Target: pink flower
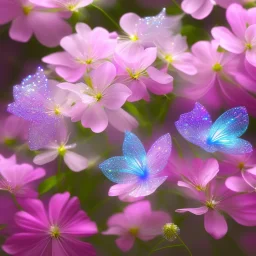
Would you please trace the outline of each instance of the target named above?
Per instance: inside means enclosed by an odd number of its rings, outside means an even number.
[[[84,157],[70,150],[70,149],[74,149],[77,145],[75,143],[68,145],[67,144],[69,137],[65,128],[64,131],[60,131],[59,138],[56,140],[51,142],[45,149],[48,149],[44,152],[40,153],[34,157],[33,162],[38,165],[43,165],[50,162],[54,161],[58,156],[63,157],[64,161],[69,168],[70,169],[75,172],[79,172],[87,168],[88,164],[88,160]]]
[[[194,75],[198,72],[193,64],[193,57],[190,53],[186,52],[188,50],[188,46],[186,41],[186,37],[182,37],[182,36],[178,34],[167,38],[161,38],[159,37],[156,44],[158,48],[158,55],[163,61],[167,63],[168,67],[170,66],[177,70],[185,73],[189,75]]]
[[[120,83],[113,83],[116,76],[116,70],[114,65],[109,62],[106,62],[96,69],[92,71],[87,79],[87,84],[81,83],[74,84],[66,83],[62,83],[57,86],[63,89],[68,90],[76,94],[80,97],[80,101],[75,104],[71,113],[71,117],[72,121],[76,121],[81,120],[83,126],[87,128],[91,128],[93,132],[99,133],[105,130],[108,125],[108,110],[113,111],[118,111],[122,106],[125,102],[127,98],[131,95],[131,91],[124,85]]]
[[[148,241],[153,239],[162,233],[162,228],[166,223],[170,222],[170,216],[166,213],[162,211],[152,211],[151,206],[149,201],[142,201],[131,204],[124,209],[123,213],[115,214],[109,218],[108,223],[109,229],[103,232],[104,235],[116,235],[120,237],[116,241],[117,246],[124,252],[128,251],[132,248],[136,238],[144,241]]]
[[[85,75],[91,70],[96,68],[108,59],[112,57],[116,44],[116,39],[111,39],[111,35],[106,29],[99,27],[94,28],[93,30],[87,25],[83,23],[76,23],[76,33],[63,38],[60,43],[60,44],[65,51],[51,54],[43,58],[42,60],[47,63],[53,65],[57,74],[62,77],[66,80],[70,82],[76,82]]]
[[[254,194],[236,194],[224,186],[222,182],[218,183],[214,180],[207,189],[204,194],[198,194],[194,198],[201,203],[202,206],[197,208],[189,208],[179,209],[175,211],[181,213],[190,212],[196,215],[204,215],[204,225],[205,229],[213,238],[218,239],[222,238],[227,233],[228,229],[227,223],[223,214],[224,213],[228,215],[241,225],[248,226],[256,226],[256,198]]]
[[[26,164],[16,164],[16,160],[15,155],[8,159],[4,159],[1,155],[0,157],[0,190],[5,190],[18,197],[37,197],[37,193],[33,187],[31,183],[45,176],[45,170],[41,168],[34,169],[32,165]]]
[[[45,1],[37,0],[30,0],[30,2],[35,4],[41,6],[49,8],[59,8],[64,10],[62,11],[68,11],[75,12],[79,10],[79,9],[87,6],[93,2],[93,0],[43,0]]]
[[[231,52],[235,54],[240,54],[245,53],[245,57],[248,62],[252,65],[256,67],[256,22],[255,18],[256,12],[256,8],[249,9],[248,11],[244,9],[241,5],[233,4],[228,7],[226,15],[229,23],[232,29],[232,32],[225,27],[216,27],[212,29],[212,34],[215,39],[219,41],[220,46],[227,50],[227,51]]]
[[[202,160],[198,158],[196,158],[187,165],[183,166],[182,170],[180,170],[180,174],[183,181],[178,181],[178,186],[183,187],[190,188],[188,189],[199,191],[204,191],[206,190],[208,185],[215,177],[219,171],[219,168],[218,161],[215,159]]]
[[[190,14],[193,18],[198,19],[203,19],[207,17],[212,11],[215,3],[213,0],[183,0],[181,5],[182,9],[185,13]]]
[[[172,91],[173,87],[173,77],[166,73],[155,68],[152,65],[156,59],[157,55],[157,50],[155,47],[151,47],[139,52],[134,62],[131,62],[130,57],[128,60],[123,56],[116,56],[115,59],[117,67],[119,80],[128,86],[132,92],[132,95],[127,100],[131,102],[137,101],[143,99],[149,101],[150,97],[148,91],[149,90],[153,93],[159,95],[163,95]]]
[[[3,120],[1,120],[1,122],[2,124],[0,128],[0,142],[5,144],[7,145],[11,145],[16,143],[16,140],[21,140],[23,141],[27,139],[28,127],[28,123],[24,120],[14,115],[10,115]],[[19,129],[16,128],[19,127]]]
[[[248,79],[242,84],[238,84],[236,80],[236,76],[240,75],[242,71],[239,70],[239,64],[241,60],[239,56],[235,57],[235,55],[231,53],[218,51],[218,43],[215,41],[210,42],[204,41],[199,41],[192,46],[192,53],[194,57],[194,63],[198,73],[193,76],[182,74],[183,79],[187,80],[187,82],[181,81],[179,85],[175,87],[175,94],[195,100],[200,100],[203,104],[207,105],[211,104],[216,108],[223,106],[228,107],[245,106],[251,115],[255,115],[256,111],[256,99],[246,90],[255,92],[255,87],[253,81],[248,85]]]
[[[127,13],[122,16],[120,20],[120,26],[126,34],[126,36],[120,36],[121,39],[116,49],[117,54],[125,55],[126,58],[130,58],[132,56],[136,59],[136,55],[146,47],[155,45],[156,38],[166,38],[171,34],[175,33],[179,31],[181,26],[181,21],[182,15],[170,16],[166,16],[166,9],[164,8],[158,15],[142,18],[134,13]]]
[[[50,200],[47,209],[40,200],[34,199],[26,199],[22,205],[24,210],[17,213],[15,219],[19,231],[7,239],[2,248],[7,253],[11,255],[27,256],[42,255],[54,255],[63,256],[70,255],[74,256],[83,255],[93,256],[96,255],[95,251],[91,245],[85,242],[80,241],[79,237],[89,236],[97,233],[97,229],[96,224],[89,219],[85,212],[80,210],[79,202],[76,197],[70,198],[70,194],[68,192],[61,194],[55,194]]]
[[[33,4],[28,0],[2,0],[0,7],[0,24],[5,24],[12,21],[11,27],[9,33],[10,37],[14,40],[22,42],[28,42],[34,33],[39,42],[44,45],[50,47],[54,47],[58,45],[61,38],[71,33],[71,27],[67,22],[63,20],[63,14],[50,12],[43,8]]]

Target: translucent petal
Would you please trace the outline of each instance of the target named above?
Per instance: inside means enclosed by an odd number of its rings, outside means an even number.
[[[175,122],[175,125],[180,134],[187,140],[192,143],[199,146],[203,147],[205,143],[207,137],[212,124],[212,121],[210,116],[206,109],[201,104],[197,102],[195,105],[194,109],[190,112],[181,115],[179,120]]]
[[[167,163],[171,153],[172,145],[171,137],[169,133],[168,133],[159,138],[152,146],[148,152],[147,155],[147,165],[148,169],[151,174],[155,174],[161,172],[165,167]]]

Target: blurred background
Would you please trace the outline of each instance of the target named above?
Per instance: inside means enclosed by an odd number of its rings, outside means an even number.
[[[121,154],[123,134],[111,128],[102,134],[94,134],[77,123],[73,125],[71,140],[78,137],[76,141],[79,147],[79,151],[95,160],[91,167],[80,173],[74,173],[66,169],[62,180],[58,187],[59,191],[70,191],[72,195],[79,197],[82,207],[97,224],[100,232],[107,229],[106,223],[108,218],[115,213],[120,212],[128,204],[114,197],[107,197],[108,189],[113,184],[104,177],[97,166],[99,162],[112,156]],[[194,255],[199,256],[223,256],[227,255],[238,256],[246,255],[251,256],[256,255],[256,228],[240,226],[232,220],[228,219],[229,232],[222,240],[215,240],[205,232],[203,224],[203,217],[190,214],[176,214],[174,209],[187,207],[191,203],[177,191],[177,186],[171,181],[167,181],[152,195],[146,199],[151,201],[153,210],[162,210],[167,212],[172,216],[173,222],[181,228],[181,236]],[[173,124],[178,118],[180,114],[190,110],[195,102],[171,96],[170,97],[158,96],[153,96],[150,103],[141,102],[125,104],[125,109],[138,119],[140,126],[136,132],[148,149],[157,137],[169,131],[175,140],[174,148],[176,152],[181,148],[186,149],[182,154],[199,154],[204,157],[208,156],[198,148],[188,146],[175,130]],[[6,109],[7,104],[12,102],[12,86],[18,83],[26,76],[34,72],[37,66],[45,66],[41,62],[41,58],[53,52],[60,50],[61,48],[48,48],[43,46],[34,38],[25,44],[13,41],[8,36],[9,24],[0,27],[0,120],[4,120],[7,116]],[[129,12],[134,12],[142,16],[149,16],[158,14],[165,6],[168,14],[180,14],[179,1],[163,0],[99,0],[94,3],[100,6],[117,22],[123,14]],[[225,24],[225,10],[216,6],[211,15],[202,21],[195,20],[186,15],[183,19],[181,33],[188,37],[188,44],[192,45],[196,41],[210,39],[209,29],[217,25]],[[92,243],[97,249],[98,255],[109,256],[129,255],[134,256],[146,256],[158,241],[159,237],[149,242],[137,240],[132,250],[127,253],[121,252],[114,243],[115,236],[104,236],[99,234],[85,240]],[[98,10],[91,6],[74,14],[69,22],[73,25],[79,22],[84,22],[92,27],[101,26],[112,32],[117,28]],[[31,162],[34,154],[17,142],[14,144],[0,141],[0,153],[6,157],[16,153],[19,163],[26,161]],[[184,247],[161,250],[152,254],[161,256],[170,255],[184,256],[189,254]],[[56,191],[56,184],[46,186],[42,183],[39,187],[40,197],[46,200]],[[0,197],[0,218],[4,219],[9,216],[2,216],[9,206],[9,201],[1,199],[7,197],[3,191]],[[55,162],[44,166],[47,172],[47,176],[51,177],[56,171],[57,163]],[[252,120],[248,133],[252,143],[255,138],[249,135],[255,131],[255,121]],[[1,238],[1,244],[6,236],[3,228]],[[172,171],[171,164],[168,171]],[[5,255],[1,250],[0,255]]]

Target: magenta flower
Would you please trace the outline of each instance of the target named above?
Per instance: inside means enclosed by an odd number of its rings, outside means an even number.
[[[50,162],[54,161],[58,156],[63,157],[64,161],[69,168],[70,169],[75,172],[79,172],[87,168],[88,164],[88,160],[84,157],[70,150],[75,148],[76,147],[76,143],[75,143],[68,145],[67,144],[69,137],[65,128],[64,131],[60,133],[57,140],[51,142],[45,149],[47,149],[47,150],[41,153],[40,153],[34,157],[33,162],[38,165],[43,165]]]
[[[79,9],[87,6],[93,2],[93,0],[43,0],[45,1],[37,0],[28,0],[31,2],[39,6],[41,6],[49,8],[58,8],[64,11],[68,11],[75,12],[79,10]]]
[[[109,218],[108,223],[109,229],[103,232],[104,235],[116,235],[120,237],[116,241],[117,246],[124,252],[128,251],[132,248],[136,238],[144,241],[148,241],[153,239],[162,233],[162,228],[165,224],[170,222],[170,216],[166,213],[162,211],[152,211],[151,206],[149,201],[142,201],[131,204],[124,209],[123,213],[115,214]]]
[[[26,164],[16,164],[16,160],[15,155],[8,159],[4,159],[0,154],[0,190],[5,190],[18,197],[26,198],[27,197],[37,197],[38,194],[33,187],[31,183],[45,176],[45,170],[41,168],[34,169],[32,165]]]
[[[2,248],[7,253],[11,255],[29,256],[40,255],[54,255],[63,256],[70,255],[74,256],[83,255],[94,256],[96,255],[95,251],[91,245],[85,242],[80,241],[79,238],[89,236],[97,233],[97,229],[96,224],[89,219],[85,212],[81,211],[77,197],[70,198],[70,194],[67,192],[62,194],[55,194],[50,200],[47,209],[40,200],[34,199],[27,199],[22,205],[24,210],[17,213],[15,219],[19,231],[7,239]]]
[[[237,83],[236,79],[241,73],[239,65],[240,61],[240,57],[235,58],[234,54],[226,52],[222,52],[218,51],[218,43],[215,41],[210,42],[204,41],[199,41],[192,46],[192,53],[194,57],[194,63],[198,72],[193,76],[186,76],[184,73],[182,76],[187,82],[182,81],[179,85],[175,87],[175,94],[195,100],[200,100],[204,105],[212,104],[215,108],[228,105],[228,107],[235,107],[241,105],[246,107],[248,112],[252,115],[255,115],[256,111],[256,100],[248,91],[255,92],[255,87],[254,83],[247,84],[248,79],[244,80],[244,84]]]
[[[198,158],[197,158],[192,161],[190,161],[188,165],[183,165],[183,167],[181,171],[180,169],[180,174],[183,181],[178,181],[178,186],[183,187],[190,188],[188,189],[199,191],[206,191],[208,185],[215,177],[218,174],[219,170],[218,160],[212,158],[207,160],[202,160]]]
[[[200,20],[205,18],[212,12],[215,2],[212,0],[183,0],[181,5],[182,9],[185,13],[190,14],[193,18],[198,19]]]
[[[254,194],[236,194],[227,188],[222,182],[218,184],[216,180],[213,180],[204,193],[198,194],[193,198],[201,203],[202,206],[197,208],[189,208],[179,209],[175,212],[183,213],[190,212],[196,215],[204,215],[204,223],[205,229],[210,235],[216,239],[220,239],[227,233],[228,229],[227,223],[223,214],[224,213],[228,215],[241,225],[248,226],[256,226],[256,198]]]
[[[232,32],[225,27],[216,27],[212,29],[212,34],[215,39],[219,41],[220,46],[227,50],[227,51],[231,52],[235,54],[240,54],[245,53],[245,57],[248,62],[252,65],[256,67],[256,23],[255,18],[256,12],[256,8],[249,9],[248,11],[244,9],[241,5],[237,4],[233,4],[228,7],[226,15],[229,23],[232,29]],[[239,22],[236,21],[239,20]]]
[[[168,93],[172,91],[173,87],[173,77],[166,73],[155,68],[152,65],[156,59],[157,55],[157,50],[155,47],[151,47],[139,52],[134,62],[131,62],[130,58],[128,59],[124,58],[124,56],[116,56],[115,59],[117,67],[119,80],[128,86],[132,92],[132,95],[127,100],[131,102],[137,101],[143,99],[149,101],[150,97],[148,91],[148,90],[155,94],[159,95],[163,95]]]
[[[54,47],[58,45],[62,37],[66,36],[72,32],[70,25],[65,21],[63,19],[63,13],[50,12],[45,9],[34,4],[28,0],[2,0],[0,7],[0,25],[8,23],[12,21],[11,27],[9,33],[10,37],[14,40],[22,42],[28,42],[32,36],[34,34],[39,42],[44,45],[50,47]]]
[[[177,70],[185,73],[189,75],[194,75],[198,72],[193,64],[193,57],[191,53],[185,52],[188,50],[188,46],[186,41],[186,37],[182,37],[182,36],[178,34],[167,38],[158,38],[156,44],[158,48],[158,55],[163,61],[167,63],[168,67],[172,67]]]
[[[106,62],[96,69],[91,72],[90,76],[87,80],[87,84],[81,83],[74,84],[66,83],[62,83],[58,85],[61,88],[70,91],[74,93],[79,97],[80,97],[80,101],[75,104],[71,113],[71,117],[72,121],[76,121],[81,120],[83,126],[87,128],[91,128],[93,132],[99,133],[105,130],[108,125],[108,110],[113,111],[118,111],[122,106],[125,102],[127,98],[131,95],[131,91],[124,85],[120,83],[113,83],[116,76],[116,70],[114,65],[109,62]]]
[[[60,43],[60,44],[65,51],[51,54],[43,58],[42,60],[47,63],[53,65],[57,74],[62,77],[66,80],[70,82],[75,82],[84,76],[86,76],[88,72],[97,67],[108,59],[112,57],[116,44],[116,39],[112,39],[110,34],[105,28],[97,27],[92,30],[88,25],[81,23],[76,23],[76,33],[63,38]]]

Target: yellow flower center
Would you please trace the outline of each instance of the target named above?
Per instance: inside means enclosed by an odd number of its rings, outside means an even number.
[[[60,230],[58,226],[53,225],[53,226],[50,227],[50,236],[53,238],[58,239],[60,236]]]
[[[138,36],[136,35],[130,35],[129,37],[131,41],[135,41],[134,42],[139,40]]]
[[[54,114],[58,116],[59,115],[61,114],[61,111],[59,107],[55,107],[54,112]]]
[[[163,58],[169,63],[172,63],[173,61],[173,57],[171,55],[167,55]]]
[[[252,44],[248,43],[246,43],[245,46],[246,50],[252,50]]]
[[[65,145],[61,145],[58,149],[58,151],[59,155],[64,156],[67,150],[66,151]]]
[[[25,15],[29,15],[33,8],[32,6],[23,6],[23,12]]]
[[[103,97],[101,93],[98,93],[94,96],[97,101],[100,101],[102,98]]]
[[[141,76],[145,76],[147,75],[146,71],[138,71],[134,73],[130,68],[126,68],[126,70],[130,77],[134,80],[138,80]]]
[[[214,64],[212,68],[214,70],[212,71],[218,72],[222,70],[223,68],[221,64],[219,63],[215,63],[217,64]]]
[[[205,189],[203,186],[199,185],[195,186],[196,190],[199,191],[204,191]]]
[[[217,203],[213,200],[208,200],[207,202],[206,200],[206,205],[208,208],[213,210],[215,207]]]
[[[6,137],[5,139],[4,137],[4,144],[7,146],[12,146],[16,144],[16,140],[15,139]]]
[[[243,170],[245,166],[246,165],[242,162],[241,161],[238,165],[238,168],[241,170]]]
[[[129,233],[133,236],[137,236],[138,232],[139,232],[139,228],[138,227],[134,227],[129,229]]]
[[[68,10],[72,12],[76,12],[79,10],[76,9],[77,5],[72,4],[68,4],[67,7]]]

